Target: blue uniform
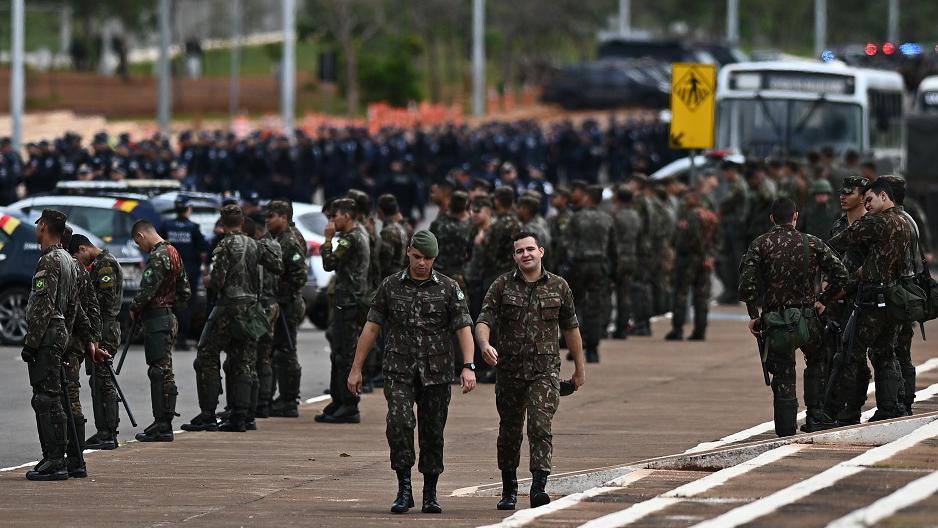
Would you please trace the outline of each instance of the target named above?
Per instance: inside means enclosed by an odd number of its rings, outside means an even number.
[[[191,285],[199,285],[202,261],[202,253],[206,253],[210,250],[210,246],[202,234],[198,225],[188,219],[178,218],[166,221],[160,230],[161,236],[168,242],[176,248],[181,258]]]

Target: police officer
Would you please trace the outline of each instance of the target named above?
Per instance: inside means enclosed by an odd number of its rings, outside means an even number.
[[[180,194],[174,202],[176,217],[163,223],[160,230],[160,236],[176,248],[182,260],[190,285],[197,290],[200,284],[202,266],[205,254],[209,252],[211,246],[201,233],[200,227],[190,219],[192,212],[189,197]],[[176,345],[176,350],[187,351],[189,347],[186,341],[190,332],[192,313],[192,308],[187,306],[176,313],[180,329]]]
[[[121,342],[119,315],[121,309],[123,296],[123,278],[121,266],[108,250],[96,247],[88,238],[80,234],[73,234],[69,250],[82,265],[88,268],[91,284],[94,290],[100,315],[101,338],[97,347],[112,356],[115,355]],[[111,450],[118,447],[117,437],[119,422],[118,395],[110,376],[109,366],[104,364],[96,364],[91,367],[91,384],[94,419],[97,432],[86,440],[85,447],[89,449]]]
[[[399,487],[397,497],[391,508],[392,513],[403,513],[413,506],[411,470],[415,462],[414,429],[419,426],[419,470],[424,476],[422,512],[427,513],[442,513],[436,494],[436,485],[443,468],[443,435],[451,394],[449,385],[453,370],[452,333],[457,335],[463,363],[461,382],[464,394],[475,387],[471,322],[463,291],[455,281],[433,270],[434,259],[440,254],[437,240],[428,230],[416,232],[407,249],[408,269],[394,274],[384,280],[378,290],[368,315],[368,320],[358,341],[354,360],[347,380],[348,390],[355,395],[362,389],[362,366],[382,330],[386,332],[383,368],[385,380],[384,392],[388,403],[387,437],[391,453],[391,467],[397,474]],[[415,404],[417,408],[416,421],[414,414]]]
[[[359,229],[355,220],[356,203],[348,198],[335,200],[332,205],[334,218],[325,229],[326,239],[321,248],[324,270],[335,271],[335,292],[333,296],[333,314],[329,330],[332,342],[330,389],[331,403],[314,420],[325,423],[360,423],[358,394],[349,391],[346,382],[355,354],[355,344],[360,331],[358,312],[365,301],[368,285],[370,250],[367,235]]]
[[[765,339],[767,367],[772,376],[775,430],[778,437],[794,435],[796,430],[798,403],[796,393],[795,348],[801,348],[806,360],[804,395],[812,430],[834,427],[834,421],[824,410],[820,395],[824,395],[823,378],[824,367],[822,326],[818,315],[842,292],[847,280],[847,271],[835,253],[819,239],[796,231],[797,214],[794,202],[786,197],[774,201],[770,218],[774,226],[769,232],[756,238],[745,253],[740,270],[739,296],[746,304],[750,318],[749,329],[754,336]],[[829,286],[815,299],[816,271],[819,267],[825,275]],[[793,343],[792,325],[797,326],[800,319],[806,334],[801,336],[803,342]],[[761,293],[765,294],[761,318],[757,305]],[[784,321],[789,325],[774,325],[775,321]]]
[[[137,220],[132,229],[132,238],[141,251],[149,254],[139,290],[131,303],[131,317],[143,326],[145,355],[150,383],[151,400],[154,422],[135,438],[142,442],[169,442],[173,440],[172,420],[176,416],[175,409],[178,392],[174,379],[172,363],[172,351],[178,328],[177,321],[173,311],[176,306],[184,306],[191,297],[190,287],[181,258],[177,250],[160,236],[152,223],[146,220]]]
[[[501,510],[515,509],[517,497],[517,474],[525,415],[528,421],[527,431],[530,448],[530,468],[533,476],[530,493],[531,507],[538,507],[551,501],[545,490],[551,468],[552,446],[551,422],[559,404],[560,370],[559,338],[561,330],[575,362],[573,381],[577,389],[585,383],[584,357],[572,291],[564,279],[545,270],[541,264],[545,250],[535,234],[528,232],[515,234],[513,258],[517,270],[499,276],[487,292],[476,327],[476,336],[486,362],[498,369],[496,384],[496,404],[500,419],[497,447],[498,466],[502,474],[503,488],[502,497],[497,506]],[[490,341],[492,329],[497,329],[497,349]]]

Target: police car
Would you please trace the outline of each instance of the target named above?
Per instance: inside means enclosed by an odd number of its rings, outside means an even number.
[[[17,211],[0,207],[0,342],[6,345],[21,345],[24,341],[27,329],[26,310],[32,278],[42,250],[36,239],[36,226]],[[71,223],[74,232],[86,235],[93,244],[100,245],[104,243],[92,234]]]
[[[296,226],[306,240],[308,253],[308,280],[303,292],[304,299],[307,306],[307,315],[311,322],[320,329],[324,329],[328,323],[328,301],[326,290],[333,276],[333,272],[329,272],[324,269],[320,252],[321,245],[325,240],[324,233],[328,220],[323,213],[321,205],[293,202],[293,219]]]

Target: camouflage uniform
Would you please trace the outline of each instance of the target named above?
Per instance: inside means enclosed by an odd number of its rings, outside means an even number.
[[[407,269],[388,277],[379,287],[368,315],[368,321],[380,325],[385,332],[383,370],[385,381],[384,391],[388,406],[386,435],[390,449],[391,466],[395,471],[411,469],[415,462],[414,429],[419,425],[420,454],[418,468],[422,474],[437,475],[443,472],[443,435],[451,393],[449,384],[454,370],[451,335],[460,329],[472,325],[464,294],[455,281],[434,270],[429,280],[417,281],[411,278]],[[417,409],[416,424],[413,407],[416,403]]]
[[[383,225],[380,234],[381,241],[379,246],[378,257],[378,265],[382,280],[388,276],[406,268],[406,257],[405,253],[409,239],[408,232],[402,222],[389,221]]]
[[[429,227],[430,232],[434,234],[438,241],[439,253],[434,263],[434,270],[456,281],[465,294],[467,287],[466,275],[467,259],[475,232],[475,226],[470,219],[461,220],[448,214],[441,214]]]
[[[100,315],[101,338],[97,345],[115,357],[121,342],[121,328],[119,318],[123,297],[123,278],[121,266],[108,250],[103,249],[92,262],[89,270],[91,282],[95,293]],[[118,395],[110,376],[110,370],[108,364],[93,364],[92,369],[92,398],[95,423],[98,438],[105,439],[116,437],[119,422]],[[111,358],[106,362],[111,363]]]
[[[759,318],[757,304],[760,291],[764,293],[763,314],[794,308],[801,308],[810,333],[810,339],[800,347],[806,361],[804,397],[809,416],[822,422],[829,422],[823,411],[825,360],[823,353],[823,329],[814,307],[816,270],[820,268],[827,278],[830,286],[819,295],[820,302],[826,306],[843,290],[848,278],[846,268],[833,251],[821,240],[813,236],[800,233],[789,224],[775,226],[767,233],[755,239],[744,256],[740,270],[739,297],[746,303],[751,319]],[[772,374],[776,433],[780,436],[794,435],[798,403],[796,393],[796,379],[794,349],[773,349],[772,339],[766,339],[766,365]]]
[[[83,413],[80,396],[80,384],[81,366],[87,353],[86,344],[90,342],[96,343],[100,342],[101,324],[100,313],[97,300],[88,270],[78,260],[73,257],[72,262],[76,272],[76,294],[75,299],[87,322],[73,325],[74,321],[66,321],[69,332],[69,340],[65,351],[66,377],[66,387],[74,419],[77,436],[83,444],[85,438],[85,425],[87,421]],[[69,455],[77,458],[78,453],[69,434]]]
[[[825,236],[828,232],[832,223],[838,218],[840,209],[838,201],[833,198],[823,205],[812,200],[808,202],[800,212],[797,224],[798,230],[819,237]]]
[[[576,300],[576,304],[581,307],[584,324],[581,329],[584,347],[588,354],[595,354],[601,339],[605,336],[611,310],[610,263],[615,257],[612,237],[613,221],[611,216],[595,207],[586,207],[577,211],[572,218],[568,231],[568,249],[571,262],[571,284]]]
[[[650,276],[651,292],[653,301],[654,315],[661,315],[671,310],[672,294],[672,272],[675,266],[675,254],[670,242],[674,239],[675,227],[675,222],[668,213],[664,202],[656,197],[652,197],[650,203],[652,204],[656,222],[655,236],[651,241],[651,269],[657,271]]]
[[[616,333],[622,336],[628,328],[631,315],[631,304],[630,300],[633,278],[637,270],[637,260],[636,249],[641,227],[641,219],[633,207],[627,206],[618,206],[613,213],[613,234],[616,250],[615,284],[616,288]]]
[[[286,408],[295,409],[299,398],[301,368],[297,356],[297,330],[305,315],[305,304],[301,292],[307,281],[306,247],[292,229],[287,229],[276,236],[276,240],[280,246],[282,254],[283,270],[277,286],[277,303],[279,307],[281,321],[273,323],[275,328],[272,346],[273,373],[280,393],[273,405],[274,408]]]
[[[194,366],[196,373],[196,384],[200,409],[205,416],[214,416],[219,396],[222,392],[220,356],[223,350],[226,354],[225,369],[229,389],[227,397],[232,418],[238,422],[247,417],[252,398],[252,387],[257,385],[256,360],[256,344],[246,329],[250,322],[250,309],[258,300],[258,250],[256,242],[245,234],[232,232],[225,235],[212,252],[208,290],[212,291],[217,301],[207,320],[199,341]]]
[[[258,260],[261,280],[260,285],[260,301],[268,316],[268,332],[258,340],[256,350],[256,370],[258,378],[258,407],[262,407],[262,416],[267,414],[273,395],[273,387],[272,348],[276,327],[280,324],[279,307],[276,296],[277,292],[277,285],[284,268],[282,253],[280,244],[267,232],[265,236],[256,241],[258,250]]]
[[[482,256],[481,273],[483,290],[487,290],[489,286],[499,275],[511,271],[515,265],[512,257],[513,249],[513,237],[521,231],[521,223],[513,212],[497,214],[486,231],[482,245]]]
[[[159,430],[171,432],[171,422],[174,416],[178,391],[175,383],[172,362],[172,351],[177,333],[178,325],[173,311],[174,305],[186,305],[191,297],[190,286],[180,256],[174,247],[165,241],[159,241],[151,251],[141,281],[140,288],[132,302],[131,309],[143,326],[145,355],[150,383],[152,411]]]
[[[744,243],[747,229],[745,223],[748,213],[748,196],[745,182],[740,178],[737,182],[731,185],[727,194],[720,203],[718,211],[720,216],[722,240],[721,251],[717,265],[718,275],[724,289],[721,301],[734,303],[738,300],[734,286],[739,285],[739,277],[738,268],[741,258],[746,250]]]
[[[674,289],[672,326],[676,333],[682,333],[687,314],[687,304],[688,290],[692,289],[692,296],[694,312],[694,326],[693,337],[702,338],[706,329],[711,290],[711,268],[706,266],[706,260],[715,258],[715,241],[719,220],[714,212],[702,206],[682,209],[677,225],[675,244],[676,256],[674,270]]]
[[[549,262],[548,269],[555,270],[555,272],[566,278],[568,273],[564,267],[567,263],[566,247],[568,239],[567,232],[573,213],[570,209],[564,209],[548,219],[547,220],[551,243],[548,252],[545,256]]]
[[[547,271],[534,283],[526,283],[520,272],[516,271],[499,276],[487,293],[477,322],[497,331],[498,342],[494,344],[499,353],[497,367],[496,404],[500,419],[497,447],[498,467],[504,471],[515,470],[519,464],[525,414],[527,414],[527,433],[530,446],[530,470],[550,473],[551,467],[552,445],[551,421],[559,403],[560,363],[559,347],[560,331],[574,329],[578,326],[572,291],[564,279]]]
[[[547,248],[551,247],[551,238],[548,225],[545,219],[539,215],[534,217],[522,225],[521,230],[534,233],[537,236],[541,243],[542,247]]]
[[[343,405],[357,409],[359,396],[348,391],[346,382],[354,356],[357,339],[361,331],[359,312],[367,302],[370,255],[369,241],[364,231],[356,227],[349,231],[335,234],[333,239],[324,243],[321,249],[323,266],[326,271],[335,271],[334,303],[333,314],[329,329],[332,347],[331,358],[330,395],[335,408]]]
[[[29,379],[33,394],[31,402],[36,415],[37,428],[44,459],[62,462],[68,441],[67,419],[63,406],[62,382],[60,369],[68,339],[68,323],[79,309],[75,300],[77,293],[77,274],[72,258],[58,243],[44,249],[37,264],[26,310],[27,326],[24,348],[31,348],[32,356],[28,362]]]
[[[651,285],[651,277],[656,271],[653,244],[656,237],[661,236],[661,229],[651,201],[645,196],[638,196],[635,200],[635,209],[638,214],[641,224],[636,243],[637,268],[632,285],[631,302],[632,318],[638,328],[647,327],[653,314],[653,301]],[[650,327],[647,334],[650,335]]]
[[[897,369],[894,346],[900,326],[891,321],[879,305],[886,288],[902,276],[913,237],[908,223],[895,207],[880,213],[868,213],[829,241],[832,248],[841,252],[853,247],[865,255],[862,271],[861,291],[859,301],[861,306],[856,322],[855,338],[856,342],[849,356],[845,358],[844,380],[856,380],[867,353],[873,366],[878,413],[883,416],[893,416],[899,413],[897,397],[900,379]],[[859,409],[849,408],[844,411],[849,416],[859,413]],[[847,394],[852,393],[849,386],[843,391]]]

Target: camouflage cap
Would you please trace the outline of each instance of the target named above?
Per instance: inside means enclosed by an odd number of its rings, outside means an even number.
[[[470,206],[472,210],[478,211],[486,207],[492,209],[494,206],[491,198],[487,196],[477,196],[472,199]]]
[[[268,213],[272,213],[289,216],[292,216],[292,206],[289,201],[283,200],[272,200],[267,204],[266,209]]]
[[[66,226],[67,216],[62,212],[55,209],[48,208],[43,210],[41,216],[36,220],[35,224],[42,222],[51,227],[58,233],[64,233]]]
[[[439,252],[437,239],[433,233],[428,230],[421,230],[416,232],[411,239],[409,246],[419,251],[425,256],[429,258],[436,258]]]
[[[350,213],[354,213],[356,210],[356,203],[354,199],[348,198],[340,198],[332,201],[331,207],[334,212],[338,212],[340,211]]]
[[[518,204],[519,207],[527,207],[534,211],[538,211],[540,208],[540,200],[533,196],[526,194],[519,199]]]
[[[559,185],[554,188],[554,195],[559,195],[564,196],[569,198],[571,190],[567,186],[563,185]]]
[[[221,217],[226,218],[241,218],[243,215],[243,211],[239,206],[231,204],[232,205],[225,205],[221,210]]]
[[[849,176],[844,179],[843,185],[840,190],[841,194],[852,194],[858,188],[862,193],[868,187],[870,182],[867,179],[860,176],[855,175],[853,176]]]

